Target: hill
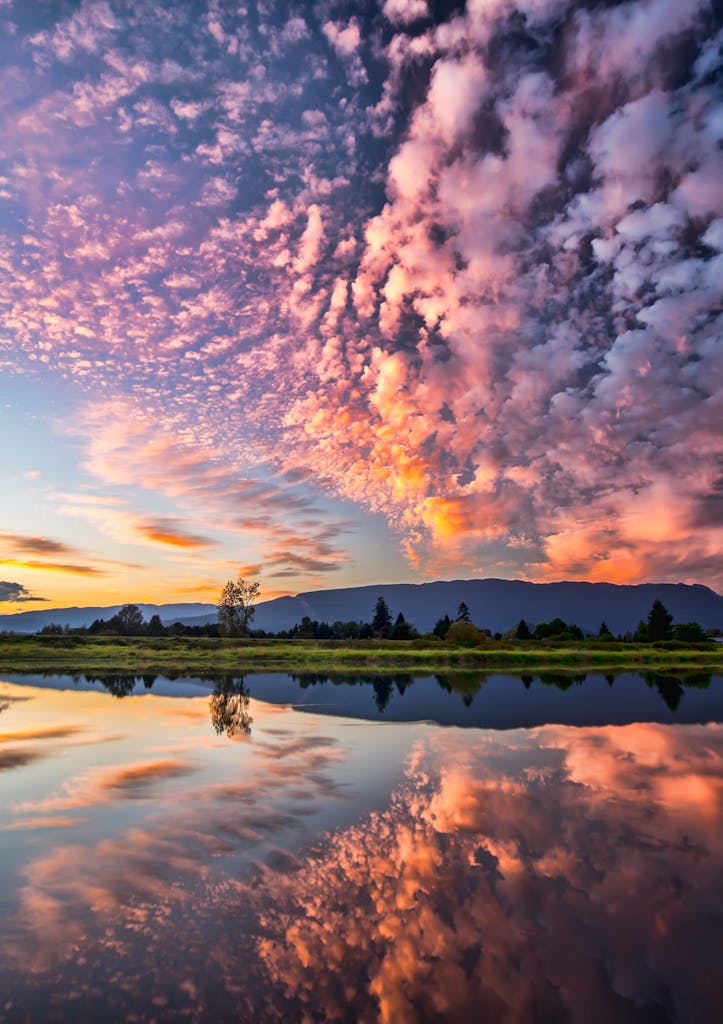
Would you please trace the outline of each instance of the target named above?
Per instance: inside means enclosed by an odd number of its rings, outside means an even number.
[[[557,617],[577,623],[584,631],[596,632],[603,618],[615,634],[633,628],[646,617],[656,597],[664,603],[677,622],[698,621],[704,628],[723,627],[723,598],[705,586],[661,583],[624,586],[604,583],[561,582],[541,584],[493,579],[476,579],[413,584],[391,584],[309,592],[259,603],[253,626],[271,632],[292,627],[306,615],[318,621],[371,620],[376,599],[383,595],[395,618],[399,611],[422,632],[432,629],[437,619],[448,613],[453,619],[462,600],[468,605],[474,623],[493,632],[505,632],[523,618],[531,625]],[[109,619],[121,606],[55,609],[0,615],[0,630],[30,633],[53,621],[76,628],[90,625],[95,618]],[[194,625],[217,621],[214,604],[182,603],[161,605],[138,604],[146,619],[157,613],[165,624],[178,621]]]
[[[73,628],[83,628],[89,626],[96,619],[109,619],[124,606],[119,604],[111,606],[57,608],[0,615],[0,631],[11,631],[21,633],[35,633],[48,624],[55,623]],[[156,604],[136,603],[147,621],[156,613],[166,625],[176,621],[216,621],[216,612],[215,605],[202,603]]]
[[[253,626],[270,631],[289,628],[307,615],[319,621],[358,620],[370,621],[377,598],[383,596],[395,618],[399,611],[422,632],[431,630],[437,620],[445,614],[455,617],[460,602],[466,602],[475,623],[494,632],[504,632],[513,627],[523,618],[531,625],[558,616],[568,622],[576,622],[584,631],[597,632],[603,618],[615,634],[634,628],[641,619],[645,619],[655,598],[661,599],[677,622],[698,621],[704,628],[723,627],[723,597],[703,585],[667,584],[616,585],[604,583],[564,582],[542,584],[494,579],[441,581],[422,584],[394,584],[312,592],[261,603],[257,609]]]

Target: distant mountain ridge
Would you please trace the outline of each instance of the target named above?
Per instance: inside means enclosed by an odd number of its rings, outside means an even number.
[[[200,617],[204,621],[216,620],[216,605],[204,603],[154,604],[138,602],[126,602],[110,606],[74,607],[39,610],[0,615],[0,631],[12,631],[20,633],[32,633],[52,623],[73,628],[86,628],[96,619],[109,619],[128,603],[135,603],[147,621],[156,613],[165,624],[192,619],[196,620]]]
[[[461,602],[468,604],[473,622],[494,632],[506,632],[523,618],[531,625],[557,617],[576,623],[585,631],[596,633],[603,619],[615,634],[634,629],[639,621],[646,618],[654,599],[660,599],[678,622],[698,621],[704,628],[723,628],[723,597],[704,585],[662,583],[631,585],[579,582],[534,583],[493,579],[474,579],[412,584],[387,584],[309,592],[258,603],[253,626],[271,632],[290,628],[306,616],[319,621],[371,621],[376,600],[382,595],[395,618],[399,611],[423,633],[432,629],[436,621],[447,613],[453,619]],[[121,606],[55,609],[0,615],[0,631],[33,632],[52,622],[77,628],[90,625],[95,618],[110,618]],[[158,605],[138,603],[146,619],[157,613],[165,623],[203,624],[216,621],[216,605],[196,603]]]

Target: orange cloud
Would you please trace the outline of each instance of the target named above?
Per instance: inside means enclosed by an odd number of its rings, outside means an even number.
[[[182,529],[178,520],[168,519],[155,519],[138,523],[135,528],[139,534],[150,540],[169,546],[192,549],[205,548],[217,543],[206,537],[189,533]]]

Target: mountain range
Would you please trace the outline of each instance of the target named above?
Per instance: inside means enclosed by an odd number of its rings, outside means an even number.
[[[388,584],[309,592],[258,603],[252,626],[270,632],[291,628],[305,616],[321,621],[371,621],[378,596],[383,596],[395,619],[399,611],[422,633],[431,630],[437,620],[447,614],[454,619],[461,601],[467,605],[474,623],[493,632],[506,632],[523,618],[531,625],[558,616],[567,622],[574,622],[587,632],[596,632],[604,619],[613,634],[633,630],[641,619],[645,619],[655,599],[661,600],[677,622],[696,621],[705,628],[723,628],[723,597],[705,586],[667,583],[630,585],[578,582],[534,583],[493,579],[474,579],[411,584]],[[97,618],[109,619],[121,608],[120,604],[107,607],[63,608],[0,615],[0,630],[32,634],[51,622],[76,628],[88,626]],[[157,613],[164,623],[204,624],[216,621],[216,606],[202,603],[156,604],[138,603],[146,620]]]

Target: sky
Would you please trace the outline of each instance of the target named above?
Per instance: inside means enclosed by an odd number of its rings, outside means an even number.
[[[504,0],[281,3],[270,0],[0,0],[0,611],[132,601],[214,601],[229,577],[258,578],[264,598],[326,587],[481,576],[547,581],[698,582],[723,591],[723,115],[720,19],[709,0]]]

